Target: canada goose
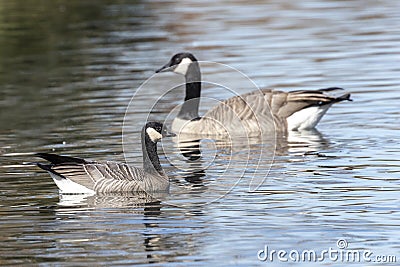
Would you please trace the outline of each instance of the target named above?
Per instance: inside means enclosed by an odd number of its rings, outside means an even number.
[[[170,133],[164,128],[162,123],[156,122],[148,122],[142,129],[141,137],[143,157],[143,169],[129,166],[127,164],[108,161],[102,162],[88,161],[84,159],[45,153],[37,153],[36,156],[40,157],[50,162],[52,164],[45,164],[37,163],[37,166],[47,171],[51,176],[58,187],[61,193],[82,193],[93,194],[97,192],[157,192],[168,191],[169,187],[169,181],[160,164],[157,152],[157,143],[162,137],[171,136],[175,136],[175,134]]]
[[[332,104],[345,100],[351,101],[349,93],[342,93],[343,88],[334,87],[316,90],[302,90],[287,92],[269,89],[258,90],[239,96],[235,96],[223,101],[219,104],[210,110],[202,117],[198,116],[201,88],[201,73],[198,61],[191,53],[179,53],[174,55],[168,63],[156,71],[157,73],[167,71],[172,71],[176,73],[184,75],[186,80],[186,93],[185,100],[177,116],[172,123],[172,131],[176,133],[210,134],[225,135],[227,130],[230,135],[237,134],[258,135],[262,132],[266,132],[275,130],[282,132],[296,130],[306,130],[314,128]],[[340,93],[339,97],[333,95]]]

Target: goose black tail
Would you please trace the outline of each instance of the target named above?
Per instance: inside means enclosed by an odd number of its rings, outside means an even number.
[[[350,98],[351,96],[351,94],[349,93],[345,93],[347,94],[344,94],[335,98],[333,101],[333,103],[344,101],[354,101]],[[340,91],[345,89],[338,87],[330,87],[329,88],[319,89],[318,91],[323,92],[327,92]]]
[[[347,101],[345,100],[349,101],[353,101],[350,97],[352,96],[350,95],[352,94],[349,93],[345,94],[335,99],[337,100],[334,102]]]
[[[36,165],[40,168],[46,171],[48,171],[52,172],[51,167],[53,166],[49,164],[35,163],[35,165]]]
[[[42,158],[52,163],[53,164],[74,163],[77,163],[82,164],[89,163],[85,160],[80,158],[64,156],[60,156],[55,154],[45,153],[36,153],[35,156]],[[39,167],[43,169],[44,166],[49,166],[51,165],[38,164]]]

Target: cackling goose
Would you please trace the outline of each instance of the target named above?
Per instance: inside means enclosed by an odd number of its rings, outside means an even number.
[[[143,169],[130,166],[124,163],[111,162],[111,161],[102,162],[88,161],[84,159],[45,153],[37,153],[36,156],[40,157],[50,162],[50,164],[37,163],[37,166],[47,171],[51,176],[58,187],[61,193],[82,193],[93,194],[97,192],[160,192],[169,190],[169,181],[160,164],[157,152],[157,143],[162,137],[171,136],[175,136],[175,134],[169,133],[160,122],[149,122],[143,127],[141,135],[143,158]]]

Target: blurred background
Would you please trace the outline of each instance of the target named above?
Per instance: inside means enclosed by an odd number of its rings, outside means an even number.
[[[399,202],[400,144],[399,139],[400,1],[341,0],[193,1],[121,1],[14,0],[0,2],[0,202],[1,228],[0,265],[105,263],[109,265],[164,264],[174,266],[203,265],[258,265],[257,252],[267,244],[274,249],[325,249],[336,246],[336,239],[345,238],[352,249],[369,249],[378,254],[399,254]],[[248,193],[249,174],[238,180],[237,173],[244,169],[251,170],[261,162],[247,162],[241,152],[218,151],[214,163],[196,162],[196,171],[174,169],[162,158],[163,166],[172,178],[172,191],[165,201],[137,201],[133,196],[97,197],[62,205],[57,189],[48,174],[22,163],[36,160],[26,153],[37,152],[53,152],[102,160],[124,161],[121,133],[125,111],[137,88],[175,53],[189,50],[200,60],[224,63],[245,73],[258,85],[282,90],[313,89],[335,86],[347,88],[355,102],[335,105],[318,125],[319,132],[278,143],[274,165],[269,169],[270,158],[262,159],[257,175],[270,175],[259,193]],[[162,120],[169,111],[183,100],[183,93],[178,91],[164,103],[155,116]],[[229,96],[226,91],[212,89],[203,91],[203,96],[223,99]],[[140,131],[146,112],[138,108],[135,133]],[[133,155],[140,167],[141,153],[138,145]],[[225,198],[209,203],[221,196],[232,186],[236,186]],[[214,76],[213,69],[204,68],[203,72]],[[231,169],[221,176],[229,162]],[[172,75],[165,75],[164,79],[173,79]],[[167,139],[164,146],[173,145]]]

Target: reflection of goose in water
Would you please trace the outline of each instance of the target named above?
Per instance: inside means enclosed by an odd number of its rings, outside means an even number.
[[[117,227],[123,234],[116,240],[112,238],[107,241],[129,244],[133,242],[135,247],[144,251],[147,258],[143,261],[150,263],[165,260],[163,255],[159,253],[171,248],[171,240],[175,234],[160,233],[159,228],[158,217],[162,214],[161,210],[164,206],[160,200],[166,198],[168,194],[155,194],[138,193],[99,193],[95,195],[88,195],[80,194],[60,195],[60,200],[59,207],[55,209],[57,218],[62,218],[67,216],[69,220],[59,220],[58,230],[70,230],[70,218],[73,218],[82,229],[97,229],[100,231],[109,231],[101,226],[97,227],[92,225],[99,221],[99,218],[95,216],[91,217],[86,215],[93,213],[97,214],[106,213],[106,219],[111,221],[125,219],[126,223],[122,224],[119,222],[112,226]],[[86,216],[79,216],[82,212]],[[100,222],[104,220],[100,214],[101,217]],[[124,214],[128,214],[127,218]]]
[[[318,151],[325,149],[329,146],[329,142],[316,128],[311,130],[298,132],[299,131],[289,131],[287,138],[277,142],[277,144],[286,142],[288,147],[282,150],[292,153],[299,153],[306,154]]]
[[[159,205],[163,199],[165,199],[168,195],[168,193],[153,193],[149,194],[144,192],[123,192],[119,193],[98,193],[94,195],[84,194],[60,194],[60,200],[58,204],[64,211],[68,209],[70,210],[86,208],[93,208],[97,209],[104,208],[132,208],[137,209],[149,207],[153,205]]]
[[[288,153],[299,153],[304,154],[313,153],[324,149],[328,147],[329,143],[318,130],[314,129],[313,130],[303,131],[290,131],[284,136],[270,137],[252,136],[246,137],[236,136],[232,136],[231,139],[213,139],[214,142],[202,143],[201,135],[185,134],[181,134],[173,138],[176,148],[185,156],[193,154],[200,155],[204,152],[201,150],[216,150],[225,154],[244,152],[248,151],[252,153],[262,149],[264,156],[271,157],[275,155],[284,155]],[[241,154],[244,156],[248,153]]]
[[[171,71],[185,76],[186,84],[186,93],[184,102],[177,116],[172,123],[172,130],[176,133],[189,133],[211,135],[259,135],[263,132],[295,130],[313,129],[331,106],[335,103],[350,99],[350,94],[344,93],[343,89],[335,87],[317,90],[306,90],[286,92],[268,89],[258,90],[242,95],[227,99],[207,112],[204,117],[198,117],[201,89],[201,73],[198,61],[191,53],[180,53],[173,56],[169,62],[156,72]]]
[[[188,187],[192,189],[196,189],[195,192],[197,193],[201,191],[202,192],[206,190],[206,187],[204,179],[205,175],[205,169],[202,165],[202,164],[198,162],[194,165],[190,166],[190,168],[183,170],[179,170],[174,177],[174,180],[178,180],[176,184],[181,187],[182,186]],[[183,179],[180,182],[179,179]]]
[[[173,139],[179,151],[182,155],[183,156],[190,161],[195,161],[200,159],[201,157],[200,143],[202,139],[193,139],[193,136],[189,136],[189,137],[185,139],[179,138],[185,136],[181,136],[179,137],[174,137]]]
[[[189,139],[181,143],[178,142],[173,138],[175,145],[172,151],[168,151],[169,159],[170,164],[175,168],[174,175],[171,175],[171,183],[179,187],[185,187],[196,188],[196,191],[201,190],[205,186],[203,180],[205,173],[205,169],[207,169],[207,161],[212,160],[212,156],[208,155],[208,151],[205,151],[205,154],[202,154],[201,150],[202,144],[204,140],[198,139],[193,140]]]

